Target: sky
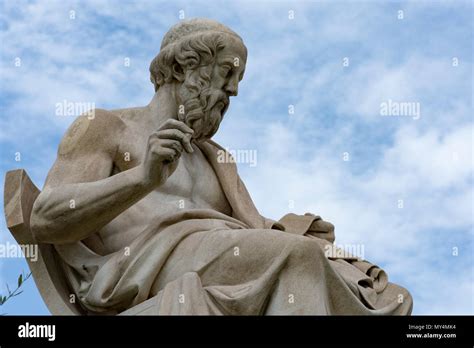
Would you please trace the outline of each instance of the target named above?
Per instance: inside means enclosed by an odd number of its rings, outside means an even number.
[[[162,37],[171,26],[184,18],[204,17],[217,20],[229,26],[243,38],[249,52],[245,76],[214,140],[230,150],[252,150],[258,155],[256,165],[238,163],[239,172],[260,212],[266,217],[278,219],[290,211],[299,214],[311,212],[336,225],[336,245],[363,245],[365,258],[386,270],[390,281],[408,288],[414,299],[414,314],[474,314],[473,221],[473,10],[471,1],[172,1],[24,1],[0,0],[0,167],[2,174],[11,169],[24,168],[40,189],[55,158],[61,137],[77,115],[56,115],[57,103],[93,103],[97,108],[110,109],[147,105],[154,94],[148,71],[149,64],[158,52]],[[24,285],[22,294],[0,307],[0,313],[45,315],[50,314],[30,278]],[[6,293],[6,284],[15,285],[18,274],[28,269],[23,258],[0,258],[0,293]],[[0,243],[14,243],[2,217],[0,221]],[[411,107],[397,112],[402,105]],[[388,114],[382,108],[389,105]]]

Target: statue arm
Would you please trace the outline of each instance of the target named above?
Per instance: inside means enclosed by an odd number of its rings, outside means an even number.
[[[142,183],[139,166],[112,176],[111,175],[114,157],[118,147],[118,140],[124,129],[123,122],[116,116],[108,112],[97,110],[95,118],[91,120],[84,116],[80,116],[72,125],[65,135],[59,147],[58,156],[48,175],[44,189],[35,201],[31,218],[32,231],[38,241],[46,243],[54,243],[58,244],[75,242],[83,239],[94,233],[151,191],[150,187]]]

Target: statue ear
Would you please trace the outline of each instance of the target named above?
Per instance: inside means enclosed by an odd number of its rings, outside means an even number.
[[[183,69],[179,63],[175,61],[172,66],[173,76],[174,78],[180,82],[183,82],[185,78],[185,75]]]

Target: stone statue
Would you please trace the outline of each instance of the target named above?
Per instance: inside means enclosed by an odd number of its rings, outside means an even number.
[[[37,242],[52,246],[70,290],[85,314],[222,314],[226,315],[319,314],[411,314],[412,298],[404,288],[389,282],[384,271],[367,261],[337,251],[334,247],[334,226],[313,214],[300,215],[288,214],[277,222],[259,214],[237,172],[235,163],[218,161],[217,154],[224,149],[210,139],[218,129],[229,104],[229,98],[237,95],[239,83],[245,72],[247,49],[242,40],[234,31],[214,20],[194,19],[178,23],[164,36],[159,53],[150,65],[151,80],[156,92],[148,106],[107,111],[96,109],[76,119],[61,141],[56,161],[48,174],[44,188],[34,202],[31,215],[31,231]]]

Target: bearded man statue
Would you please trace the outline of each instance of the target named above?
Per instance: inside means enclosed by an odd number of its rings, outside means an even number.
[[[239,83],[245,72],[247,50],[242,40],[234,31],[214,20],[194,19],[177,23],[164,37],[159,54],[151,63],[150,72],[156,93],[148,106],[107,111],[98,109],[77,118],[60,142],[57,158],[49,173],[43,190],[35,201],[31,217],[31,230],[38,242],[52,244],[72,293],[86,314],[180,314],[268,315],[327,314],[411,314],[412,297],[404,288],[389,282],[384,271],[372,263],[341,251],[334,246],[334,226],[313,214],[298,215],[289,214],[277,221],[263,217],[257,210],[237,172],[235,161],[218,161],[218,152],[226,151],[212,140],[229,106],[229,98],[237,95]]]

